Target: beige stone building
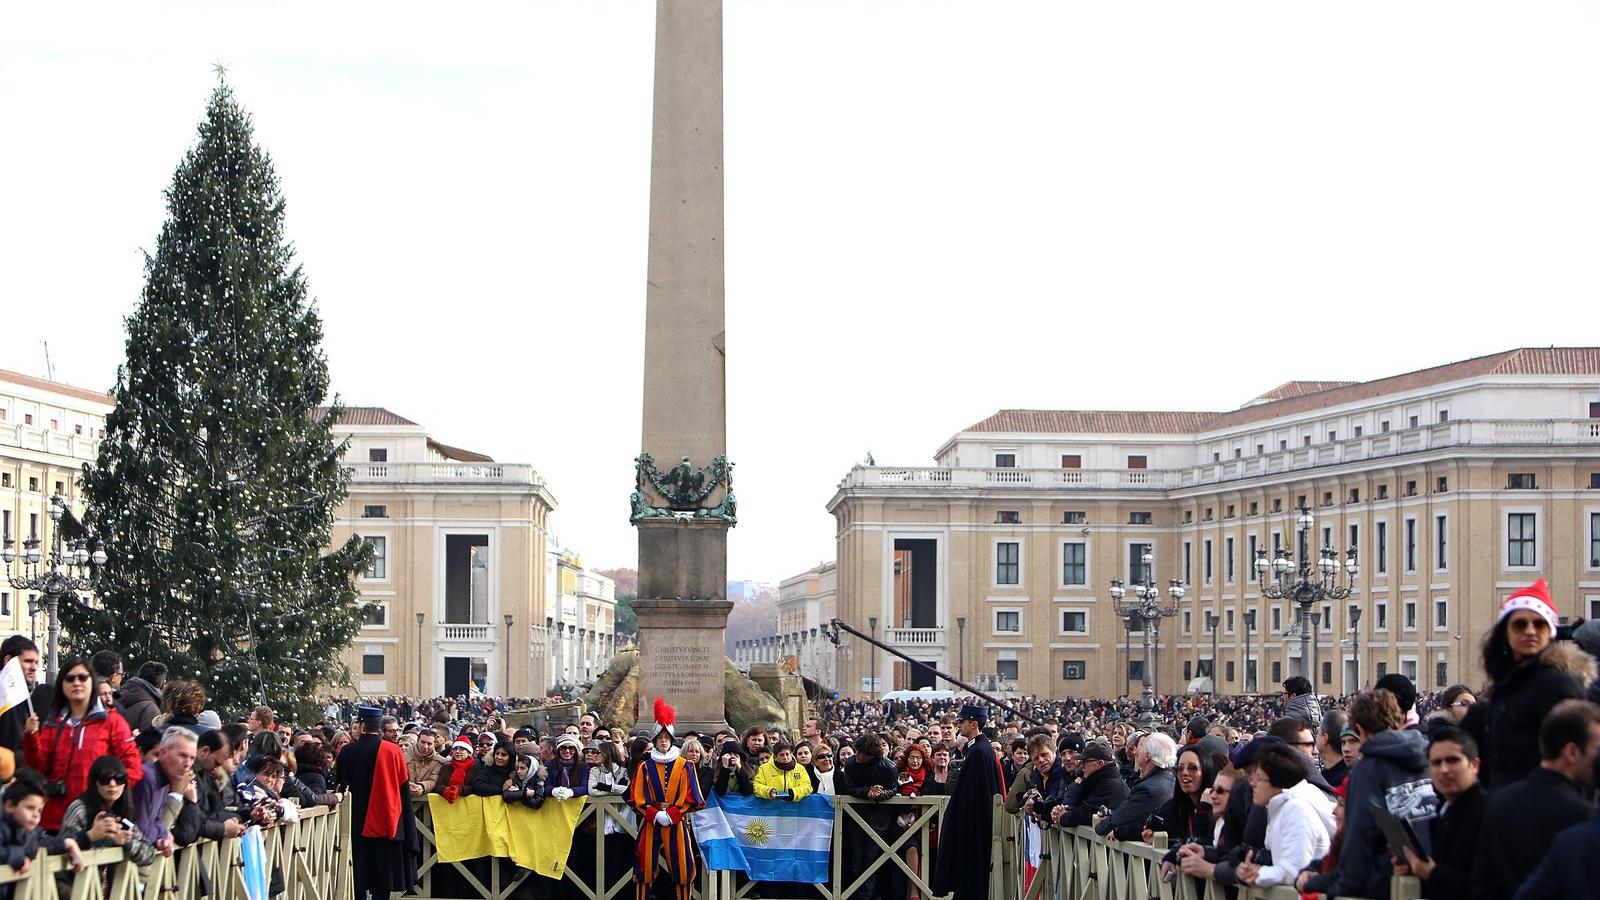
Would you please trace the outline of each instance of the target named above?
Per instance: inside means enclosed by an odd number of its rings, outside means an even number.
[[[577,553],[558,547],[553,540],[546,553],[545,579],[547,603],[546,614],[546,683],[567,692],[592,682],[608,665],[618,646],[615,624],[615,585],[612,579],[585,567]]]
[[[779,621],[777,634],[766,637],[736,641],[733,650],[734,663],[744,669],[757,662],[778,662],[792,657],[796,672],[829,689],[835,689],[838,683],[835,646],[825,637],[822,630],[837,614],[837,566],[829,561],[779,582],[776,606]]]
[[[107,416],[113,408],[110,395],[0,369],[0,540],[13,541],[13,549],[20,555],[28,538],[37,537],[46,553],[54,537],[48,512],[52,495],[61,495],[75,512],[82,512],[77,483],[83,464],[94,462]],[[48,622],[34,595],[19,593],[0,577],[0,639],[15,633],[30,634],[42,647]],[[21,560],[2,567],[8,575],[22,575]]]
[[[1258,551],[1295,542],[1297,507],[1309,508],[1311,546],[1357,551],[1360,573],[1349,599],[1316,604],[1312,669],[1319,692],[1346,692],[1395,670],[1414,678],[1422,690],[1483,680],[1476,653],[1499,602],[1511,589],[1544,576],[1564,617],[1600,617],[1600,348],[1524,348],[1366,382],[1291,382],[1227,412],[1002,411],[958,433],[936,452],[932,467],[859,466],[848,472],[828,506],[837,524],[838,602],[841,618],[865,631],[871,616],[887,641],[940,668],[993,675],[1031,695],[1112,696],[1138,692],[1143,632],[1129,633],[1106,596],[1110,579],[1138,580],[1142,551],[1150,547],[1157,586],[1179,578],[1187,594],[1158,626],[1154,674],[1159,691],[1176,692],[1215,671],[1218,691],[1271,690],[1300,668],[1294,604],[1264,597],[1252,563]],[[879,653],[881,689],[921,687],[930,676]],[[865,648],[841,648],[842,685],[861,686],[870,666]]]
[[[545,566],[549,517],[556,503],[539,474],[528,464],[504,463],[435,441],[422,426],[380,407],[347,407],[333,431],[350,442],[345,459],[352,472],[349,497],[336,514],[333,542],[337,545],[354,532],[373,544],[377,558],[356,585],[371,611],[346,656],[356,690],[363,695],[403,694],[424,697],[480,691],[489,695],[542,696],[547,688],[548,638]]]

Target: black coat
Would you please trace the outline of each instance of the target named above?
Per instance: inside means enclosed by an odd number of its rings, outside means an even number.
[[[1431,823],[1431,855],[1436,864],[1435,872],[1423,883],[1423,895],[1431,900],[1467,900],[1471,895],[1471,877],[1487,802],[1486,793],[1481,784],[1476,784],[1445,808],[1445,812]]]
[[[1072,804],[1060,823],[1062,827],[1076,827],[1090,824],[1093,816],[1103,807],[1114,809],[1126,800],[1129,790],[1115,764],[1108,764],[1083,779],[1077,793],[1077,802]]]
[[[1595,660],[1570,641],[1556,641],[1536,657],[1522,661],[1495,683],[1485,698],[1471,708],[1462,724],[1478,740],[1482,761],[1481,778],[1492,792],[1523,777],[1539,767],[1538,731],[1544,718],[1556,704],[1565,699],[1585,697],[1586,685],[1594,678]]]
[[[409,792],[405,790],[405,762],[400,762],[400,780],[393,785],[375,785],[378,755],[384,742],[378,734],[365,734],[343,747],[337,758],[335,780],[349,786],[351,798],[351,837],[355,900],[365,900],[367,891],[381,898],[394,891],[408,892],[417,884],[421,849]],[[399,825],[396,839],[370,838],[361,834],[375,791],[399,791]]]
[[[1597,900],[1600,896],[1600,879],[1594,878],[1593,861],[1600,856],[1600,817],[1596,817],[1561,832],[1540,864],[1523,884],[1515,896],[1515,900]]]
[[[1344,834],[1333,884],[1327,892],[1331,895],[1387,899],[1392,872],[1391,854],[1378,821],[1371,811],[1375,807],[1389,807],[1389,812],[1396,812],[1390,802],[1391,794],[1398,798],[1409,791],[1431,795],[1425,739],[1420,732],[1411,730],[1385,730],[1372,735],[1363,743],[1361,761],[1348,776]]]
[[[1495,792],[1487,804],[1480,829],[1478,848],[1472,871],[1472,900],[1509,900],[1544,857],[1556,835],[1565,828],[1585,821],[1593,811],[1593,806],[1585,797],[1579,785],[1557,772],[1539,766],[1525,777]]]
[[[932,885],[934,895],[954,893],[954,900],[980,900],[987,897],[991,863],[992,822],[994,797],[1004,792],[999,762],[988,739],[981,735],[971,742],[965,755],[962,770],[952,791],[943,824]]]
[[[1120,840],[1139,840],[1146,822],[1152,814],[1158,814],[1172,798],[1175,791],[1175,775],[1171,769],[1155,768],[1148,774],[1140,778],[1132,787],[1123,803],[1113,808],[1111,816],[1101,820],[1095,829],[1100,835],[1110,834]]]

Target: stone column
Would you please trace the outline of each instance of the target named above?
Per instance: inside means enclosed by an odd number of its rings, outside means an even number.
[[[722,0],[657,0],[641,455],[631,516],[638,528],[639,598],[636,602],[640,650],[639,714],[645,719],[657,695],[676,707],[681,730],[714,731],[724,726],[724,634],[731,603],[725,599],[727,531],[734,519],[730,471],[726,461],[724,290]]]

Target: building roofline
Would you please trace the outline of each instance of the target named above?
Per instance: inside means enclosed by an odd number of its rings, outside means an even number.
[[[115,401],[111,392],[100,392],[10,370],[0,369],[0,382],[7,382],[21,386],[60,394],[91,402],[114,406]]]

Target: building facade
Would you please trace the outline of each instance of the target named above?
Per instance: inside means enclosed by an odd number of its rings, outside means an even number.
[[[375,561],[356,583],[369,612],[346,657],[356,691],[363,695],[453,696],[472,692],[517,697],[544,696],[548,685],[545,561],[549,519],[556,503],[539,474],[528,464],[503,463],[435,441],[421,425],[378,407],[349,407],[334,426],[335,436],[349,441],[345,459],[352,472],[349,497],[336,514],[333,541],[336,546],[355,533],[374,546]]]
[[[616,604],[614,580],[584,567],[578,554],[552,545],[546,555],[545,574],[547,605],[545,611],[545,648],[547,684],[568,694],[589,684],[605,670],[618,647],[615,625]]]
[[[776,606],[779,622],[777,634],[761,638],[735,641],[734,663],[746,671],[752,663],[791,661],[795,672],[830,690],[836,689],[838,682],[835,646],[824,634],[823,627],[829,624],[837,613],[837,566],[829,561],[779,582]]]
[[[0,540],[8,541],[19,555],[28,539],[39,539],[41,549],[47,552],[54,538],[49,512],[51,496],[61,495],[75,513],[82,510],[77,484],[83,464],[94,462],[104,431],[106,417],[114,407],[110,395],[14,372],[0,370]],[[0,577],[0,639],[18,633],[30,635],[43,647],[47,623],[37,595],[19,593]],[[9,566],[0,566],[7,575],[21,575],[23,565],[20,559]]]
[[[934,467],[857,466],[846,475],[828,506],[837,526],[840,617],[863,631],[874,617],[885,640],[923,661],[1043,696],[1116,696],[1139,691],[1144,636],[1111,611],[1109,581],[1140,581],[1145,550],[1154,558],[1148,574],[1165,595],[1170,578],[1186,589],[1174,615],[1153,624],[1154,680],[1162,693],[1212,685],[1222,693],[1269,692],[1301,668],[1297,610],[1291,602],[1265,598],[1254,564],[1259,553],[1295,547],[1299,507],[1310,511],[1309,546],[1356,553],[1359,570],[1351,597],[1313,607],[1310,673],[1319,692],[1352,692],[1387,672],[1402,672],[1426,690],[1483,680],[1477,653],[1502,598],[1518,586],[1546,577],[1563,616],[1600,617],[1600,348],[1518,349],[1364,383],[1292,382],[1228,412],[1002,411],[957,434],[937,451]],[[882,690],[931,685],[932,675],[879,654],[876,674],[865,651],[841,651],[842,685],[866,687],[874,673]]]

